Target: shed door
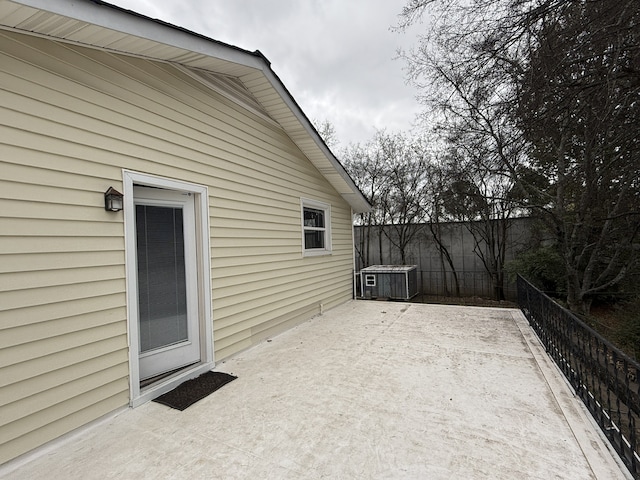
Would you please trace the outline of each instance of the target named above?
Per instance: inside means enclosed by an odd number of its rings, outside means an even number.
[[[139,346],[139,361],[140,379],[142,380],[198,362],[200,358],[198,310],[194,198],[193,194],[153,188],[134,187],[136,240]]]

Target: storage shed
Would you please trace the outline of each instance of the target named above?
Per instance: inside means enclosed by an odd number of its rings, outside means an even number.
[[[409,300],[417,295],[417,265],[375,265],[364,268],[360,271],[361,291],[362,298],[368,299],[379,298],[385,298],[395,300]]]

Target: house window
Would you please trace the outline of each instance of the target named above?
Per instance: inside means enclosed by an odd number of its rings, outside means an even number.
[[[330,205],[312,200],[302,199],[301,201],[303,236],[303,254],[306,256],[327,254],[331,253],[330,223]]]

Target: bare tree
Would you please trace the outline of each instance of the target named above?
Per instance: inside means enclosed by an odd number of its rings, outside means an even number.
[[[437,161],[434,156],[432,161],[428,168],[427,192],[423,199],[422,207],[424,212],[424,216],[429,235],[437,250],[443,277],[443,282],[444,290],[447,295],[453,294],[460,297],[460,282],[454,261],[450,250],[450,246],[446,242],[446,236],[444,230],[444,225],[450,220],[450,216],[446,212],[445,204],[446,198],[445,192],[449,181],[446,173],[444,169]],[[454,292],[449,291],[448,275],[451,275],[453,282]]]
[[[427,168],[428,160],[424,142],[417,139],[412,139],[400,133],[390,134],[384,131],[378,131],[372,140],[364,145],[352,145],[343,152],[343,160],[347,169],[363,192],[367,195],[374,208],[373,211],[362,215],[359,222],[365,227],[359,250],[363,264],[367,265],[369,261],[368,247],[372,230],[378,234],[379,259],[383,263],[382,236],[386,237],[399,252],[402,264],[407,262],[407,247],[420,231],[415,225],[424,219],[422,204],[426,189]]]
[[[617,284],[636,263],[639,222],[640,175],[637,133],[639,129],[640,3],[635,0],[610,1],[606,0],[480,0],[468,3],[451,0],[412,0],[404,7],[401,28],[416,22],[427,10],[434,15],[432,28],[414,51],[406,54],[412,80],[420,89],[430,115],[458,158],[469,158],[499,179],[508,176],[510,188],[497,195],[491,193],[487,198],[520,199],[521,209],[535,211],[549,227],[565,265],[569,308],[579,313],[588,312],[592,296]],[[477,183],[480,177],[466,180],[466,195],[458,195],[458,200],[473,201],[474,188],[494,182]]]
[[[557,234],[557,243],[566,268],[568,305],[576,312],[587,313],[594,296],[617,285],[635,264],[637,257],[636,243],[640,226],[640,140],[637,133],[640,128],[640,3],[633,1],[591,1],[587,2],[569,2],[540,16],[528,68],[522,82],[518,115],[521,126],[532,146],[532,167],[546,172],[550,180],[545,191],[550,201],[544,212],[548,224]]]
[[[386,181],[385,162],[381,149],[377,148],[376,143],[372,141],[363,145],[359,144],[353,144],[344,149],[341,155],[344,166],[359,188],[367,197],[373,207],[371,211],[359,214],[358,223],[363,227],[359,245],[356,245],[356,250],[364,267],[369,266],[370,262],[371,235],[375,232],[378,236],[379,258],[381,262],[383,258],[381,238],[383,234],[384,224],[384,217],[378,206],[381,202],[381,198],[384,194],[384,186]]]
[[[322,120],[314,119],[312,123],[314,127],[327,146],[331,149],[336,148],[340,143],[337,137],[337,133],[333,124],[328,120]]]
[[[441,186],[445,191],[443,207],[449,218],[464,222],[475,240],[474,252],[480,259],[491,279],[495,298],[499,300],[504,299],[505,270],[504,266],[508,231],[511,225],[510,219],[523,210],[517,209],[514,194],[515,181],[510,171],[518,169],[526,158],[522,133],[513,125],[512,114],[516,91],[503,69],[487,64],[483,58],[474,58],[458,41],[462,38],[453,25],[441,26],[440,36],[432,39],[441,49],[430,52],[425,46],[408,58],[412,77],[417,83],[426,75],[431,82],[430,87],[422,90],[422,100],[428,108],[427,114],[442,142],[442,155],[448,160],[439,164],[446,182]],[[466,39],[474,44],[479,40],[475,32],[466,32],[474,38]],[[458,13],[468,16],[470,12],[464,8],[455,7]]]
[[[510,231],[513,225],[514,212],[517,208],[518,202],[512,195],[513,183],[509,181],[507,176],[501,176],[474,163],[474,159],[458,159],[447,168],[449,181],[444,194],[444,208],[455,220],[462,221],[474,240],[474,251],[491,279],[494,297],[497,301],[506,299],[504,289],[506,277],[505,263]]]
[[[412,139],[402,134],[389,135],[383,132],[379,132],[377,139],[385,160],[384,169],[386,179],[381,198],[380,207],[383,215],[384,223],[387,227],[385,233],[389,240],[399,251],[402,265],[407,263],[407,247],[419,232],[418,224],[424,219],[422,205],[426,192],[427,170],[428,161],[425,146],[419,139]]]

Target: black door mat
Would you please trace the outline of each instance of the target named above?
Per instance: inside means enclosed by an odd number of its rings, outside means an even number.
[[[154,399],[153,401],[181,411],[212,393],[228,383],[238,378],[227,373],[209,371],[193,379],[184,382],[174,389]]]

